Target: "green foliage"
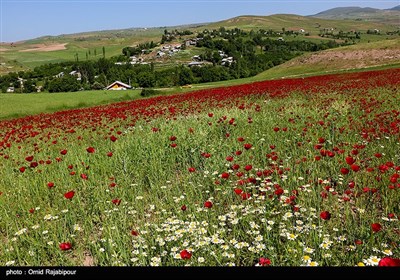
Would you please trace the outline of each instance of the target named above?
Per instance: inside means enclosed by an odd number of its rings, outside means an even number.
[[[142,90],[140,94],[143,97],[148,97],[154,95],[158,93],[157,91],[151,88],[146,88],[142,89]]]

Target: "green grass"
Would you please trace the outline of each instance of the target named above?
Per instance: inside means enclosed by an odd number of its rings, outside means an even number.
[[[116,102],[136,99],[140,97],[140,90],[114,91],[85,91],[61,93],[52,93],[10,94],[0,94],[0,119],[7,119],[43,113],[48,113],[70,109],[88,107]]]
[[[399,110],[399,91],[390,86],[360,89],[347,87],[340,91],[321,86],[322,92],[293,92],[286,97],[274,98],[266,95],[237,98],[231,91],[231,99],[226,104],[204,99],[198,103],[190,99],[181,103],[162,102],[136,109],[142,117],[132,126],[133,115],[127,114],[126,119],[109,117],[118,111],[110,111],[109,115],[97,116],[95,110],[86,115],[71,115],[59,122],[47,116],[22,128],[16,125],[14,134],[8,134],[14,127],[5,127],[0,133],[10,135],[10,148],[1,147],[0,167],[0,239],[0,266],[83,266],[89,260],[92,265],[101,266],[254,266],[263,258],[269,259],[271,266],[318,266],[333,267],[367,265],[374,266],[386,255],[399,259],[398,213],[399,189],[388,189],[390,175],[397,173],[388,161],[398,166],[399,148],[398,134],[381,131],[367,143],[360,133],[365,126],[366,131],[374,127],[374,120],[387,129],[397,117],[393,110]],[[341,167],[349,167],[345,160],[350,154],[362,168],[346,175],[341,174]],[[314,146],[320,142],[324,150],[335,151],[333,156],[318,156],[322,153]],[[376,233],[370,228],[373,223],[381,223],[382,229]],[[33,156],[32,162],[42,162],[36,167],[29,167],[27,156]],[[319,215],[328,210],[332,218],[324,220]],[[61,250],[59,245],[67,242],[72,246],[67,250]],[[168,115],[171,106],[183,114]],[[161,111],[166,115],[153,118],[150,114]],[[367,186],[376,189],[377,193],[363,190]],[[384,165],[388,170],[384,173],[377,168]],[[68,198],[64,196],[72,190],[75,196]],[[110,134],[118,137],[115,142],[110,141]],[[212,202],[212,208],[205,208],[205,202]],[[27,167],[23,173],[18,169],[23,166]],[[388,219],[388,213],[398,218]],[[253,144],[246,150],[245,143]],[[82,179],[81,174],[88,175],[87,179]],[[221,177],[225,172],[230,178]],[[232,155],[232,163],[226,159]],[[67,154],[59,153],[66,148]],[[229,123],[233,118],[235,125]]]

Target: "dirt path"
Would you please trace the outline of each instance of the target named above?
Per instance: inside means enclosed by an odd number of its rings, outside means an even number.
[[[66,49],[66,47],[67,43],[61,43],[59,44],[53,44],[49,45],[43,44],[39,44],[33,45],[33,48],[31,48],[18,51],[20,52],[44,52],[62,50]]]

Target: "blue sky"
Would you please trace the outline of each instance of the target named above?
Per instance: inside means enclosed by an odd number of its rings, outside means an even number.
[[[268,15],[280,13],[287,13],[303,15],[311,15],[330,8],[350,6],[368,7],[384,9],[391,8],[400,4],[400,0],[394,1],[366,1],[310,0],[250,1],[228,0],[224,1],[200,0],[160,0],[156,1],[116,0],[101,1],[97,0],[46,0],[0,0],[0,42],[13,42],[48,35],[56,35],[92,31],[119,29],[135,27],[158,27],[218,21],[241,15]]]

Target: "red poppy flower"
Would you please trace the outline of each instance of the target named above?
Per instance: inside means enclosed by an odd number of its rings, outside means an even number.
[[[139,232],[135,230],[131,230],[131,235],[136,236],[140,235],[139,234]]]
[[[169,145],[173,148],[177,147],[177,144],[176,143],[172,143]]]
[[[50,188],[54,187],[54,183],[52,182],[48,182],[47,185],[48,188]]]
[[[351,168],[354,172],[358,172],[360,170],[360,166],[355,164],[353,164],[352,163]]]
[[[346,157],[345,159],[347,164],[352,165],[356,160],[354,158],[350,157]]]
[[[391,219],[395,218],[396,215],[393,213],[389,213],[388,216],[389,219]]]
[[[248,143],[246,143],[245,145],[244,143],[244,147],[246,150],[250,150],[248,149],[252,148],[252,144]]]
[[[226,160],[230,162],[233,161],[233,157],[232,156],[228,156],[227,155]]]
[[[72,199],[74,197],[75,193],[74,191],[70,191],[66,193],[65,192],[64,197],[67,199]]]
[[[211,201],[207,201],[204,203],[204,207],[206,208],[210,208],[214,205],[213,204]]]
[[[193,167],[189,167],[188,170],[190,172],[194,172],[197,170]]]
[[[245,139],[243,137],[239,137],[237,139],[239,142],[243,142]]]
[[[279,188],[274,191],[275,195],[279,196],[283,194],[284,192],[284,190],[280,188]]]
[[[234,164],[232,167],[233,170],[238,170],[240,167],[240,165],[238,164]]]
[[[251,194],[249,193],[241,193],[241,196],[242,200],[246,200],[251,197]]]
[[[234,191],[235,193],[239,195],[240,194],[244,191],[243,190],[239,188],[235,188]]]
[[[64,251],[72,249],[72,244],[69,242],[64,242],[59,244],[60,249]]]
[[[112,152],[108,152],[107,155],[108,157],[112,157],[113,155],[113,153]]]
[[[178,138],[175,136],[170,136],[169,139],[170,141],[174,141]]]
[[[340,171],[343,175],[347,175],[349,173],[349,169],[347,168],[341,168]]]
[[[382,226],[378,223],[373,223],[372,225],[371,223],[371,228],[373,231],[374,232],[379,232],[382,228]]]
[[[89,179],[87,178],[89,177],[85,174],[81,174],[80,177],[85,180]]]
[[[272,129],[276,132],[280,131],[279,130],[279,127],[275,127]]]
[[[25,158],[26,161],[31,162],[33,160],[33,156],[29,156]]]
[[[65,155],[67,154],[67,150],[63,149],[65,150],[61,150],[60,153],[60,154]]]
[[[118,138],[113,135],[110,137],[110,140],[113,142],[115,142]]]
[[[31,213],[34,213],[35,209],[33,208],[29,209],[30,214]]]
[[[181,208],[182,211],[186,211],[187,209],[186,205],[182,205]]]
[[[95,152],[95,148],[91,147],[89,147],[85,150],[89,153],[94,153]]]
[[[326,211],[324,211],[320,213],[320,215],[321,219],[325,220],[329,220],[331,217],[331,216],[330,212]]]
[[[20,167],[19,170],[21,173],[24,173],[26,169],[25,167]]]
[[[228,179],[229,177],[229,173],[225,172],[224,171],[221,175],[221,178]]]
[[[185,249],[186,250],[182,250],[180,253],[181,258],[185,260],[188,259],[190,259],[192,255],[192,253],[191,253]]]
[[[38,163],[36,162],[31,162],[30,165],[31,168],[36,168],[38,165]]]
[[[363,243],[363,241],[358,239],[356,241],[355,239],[355,244],[358,245],[362,245]]]
[[[259,260],[259,265],[262,266],[269,266],[271,264],[271,260],[270,259],[261,257]]]
[[[379,261],[378,266],[389,266],[400,267],[400,259],[393,258],[389,257],[385,257],[383,258]]]
[[[121,199],[114,199],[113,198],[112,203],[116,205],[120,205],[121,201]]]
[[[252,169],[252,165],[246,165],[245,168],[246,171],[250,171]]]

